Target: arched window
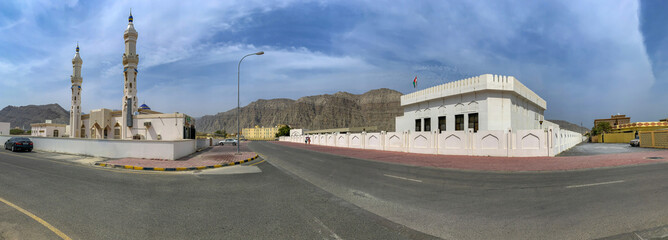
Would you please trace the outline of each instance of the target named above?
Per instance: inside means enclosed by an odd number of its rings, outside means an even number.
[[[121,127],[117,122],[116,125],[114,127],[114,139],[120,139],[121,137]]]

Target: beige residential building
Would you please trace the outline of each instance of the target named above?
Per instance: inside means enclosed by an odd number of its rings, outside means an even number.
[[[242,130],[242,134],[246,139],[251,140],[273,140],[276,138],[275,136],[278,131],[283,125],[277,125],[279,126],[271,127],[264,127],[256,126],[253,128],[243,128]]]
[[[63,137],[63,135],[67,134],[66,131],[66,124],[61,124],[51,123],[48,119],[46,123],[35,123],[31,124],[31,136],[50,137]]]

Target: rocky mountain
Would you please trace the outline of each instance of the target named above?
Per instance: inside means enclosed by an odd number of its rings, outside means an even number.
[[[294,128],[318,129],[377,126],[379,131],[394,131],[395,125],[395,117],[403,115],[403,110],[400,106],[400,92],[389,89],[384,88],[369,91],[358,95],[345,92],[338,92],[334,94],[329,94],[303,97],[297,100],[287,99],[258,100],[249,104],[241,109],[240,120],[241,129],[257,125],[262,126],[274,126],[280,124],[287,124]],[[196,122],[198,132],[212,132],[223,129],[230,133],[237,133],[236,116],[236,108],[226,112],[200,117]]]
[[[588,128],[582,127],[576,124],[571,123],[566,121],[560,120],[546,120],[548,121],[557,124],[562,129],[571,130],[569,131],[577,132],[583,134],[589,130]]]
[[[16,127],[30,129],[30,123],[43,123],[46,119],[53,120],[53,123],[69,124],[69,113],[58,104],[48,104],[46,105],[40,105],[14,106],[8,106],[0,110],[0,122],[9,122],[12,128]]]

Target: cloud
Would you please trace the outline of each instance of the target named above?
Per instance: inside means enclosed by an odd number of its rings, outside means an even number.
[[[296,99],[303,96],[344,91],[362,93],[375,88],[386,87],[406,93],[414,91],[410,82],[417,74],[422,87],[426,87],[485,73],[513,75],[548,101],[547,117],[591,124],[594,119],[617,113],[627,113],[635,120],[649,121],[665,117],[651,104],[636,104],[665,98],[660,93],[666,91],[664,72],[666,47],[660,12],[645,11],[661,7],[641,8],[636,1],[570,1],[562,2],[540,1],[519,2],[511,1],[291,1],[122,1],[0,2],[0,30],[4,33],[0,38],[0,104],[24,105],[56,102],[65,107],[69,106],[69,78],[75,43],[79,40],[83,62],[83,107],[86,112],[96,108],[120,108],[122,93],[121,56],[124,50],[122,35],[127,25],[127,15],[131,7],[139,36],[137,49],[139,56],[138,97],[156,110],[167,112],[182,112],[197,116],[225,111],[235,107],[237,67],[240,58],[249,53],[265,51],[264,56],[252,56],[243,61],[241,74],[242,106],[257,99],[284,97]]]

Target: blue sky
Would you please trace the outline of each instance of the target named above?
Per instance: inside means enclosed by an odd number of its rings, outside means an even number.
[[[65,108],[69,108],[71,63],[78,40],[83,60],[83,111],[100,108],[120,109],[122,96],[122,72],[123,34],[131,7],[138,35],[139,64],[138,99],[158,111],[187,113],[195,117],[225,111],[236,106],[236,70],[239,59],[250,52],[265,51],[265,55],[248,57],[242,65],[241,103],[245,105],[257,99],[291,98],[342,91],[357,93],[384,87],[407,93],[414,91],[411,81],[418,75],[420,89],[467,77],[488,73],[514,76],[546,100],[548,104],[546,118],[561,119],[591,127],[593,119],[620,113],[630,115],[633,121],[654,121],[668,117],[668,35],[667,1],[388,1],[129,1],[4,1],[0,4],[0,106],[58,103]]]

